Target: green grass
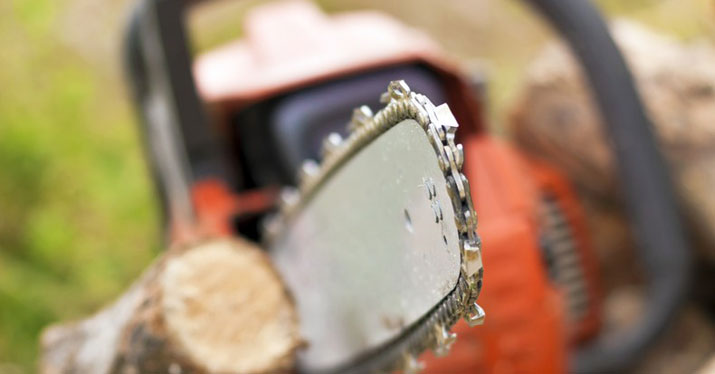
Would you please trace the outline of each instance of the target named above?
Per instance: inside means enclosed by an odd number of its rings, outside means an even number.
[[[152,258],[158,246],[155,206],[139,148],[132,114],[116,77],[109,77],[62,43],[56,32],[58,16],[64,3],[53,0],[16,0],[0,3],[0,43],[4,48],[0,69],[0,371],[15,368],[27,373],[34,372],[37,335],[50,322],[76,318],[98,308],[119,293]]]
[[[143,269],[159,249],[157,208],[143,162],[133,115],[126,96],[117,64],[117,39],[123,12],[108,11],[97,21],[96,9],[120,9],[127,0],[0,0],[0,165],[0,372],[33,372],[37,354],[37,337],[42,328],[51,322],[78,318],[95,310],[118,295]],[[446,42],[463,39],[449,45],[449,52],[462,58],[481,57],[491,62],[493,106],[499,113],[505,106],[518,83],[525,64],[539,48],[546,35],[533,20],[529,21],[525,9],[507,2],[494,1],[493,13],[503,15],[481,30],[480,44],[464,37],[466,29],[456,26],[440,37]],[[602,0],[600,4],[612,14],[627,14],[684,38],[695,36],[710,28],[715,17],[707,0],[640,0],[636,1]],[[219,10],[198,12],[193,22],[199,51],[240,34],[240,19],[248,6],[244,3]],[[374,6],[395,13],[401,9],[414,12],[410,2],[324,0],[320,2],[332,11]],[[97,23],[107,21],[112,35],[96,34]],[[101,40],[114,54],[91,47]],[[71,23],[67,23],[67,12],[81,12]],[[78,44],[73,35],[83,37]],[[95,4],[95,8],[78,5]]]

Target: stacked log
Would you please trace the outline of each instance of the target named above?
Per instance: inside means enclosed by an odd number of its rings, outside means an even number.
[[[560,168],[576,186],[586,210],[601,265],[601,274],[607,295],[605,303],[606,326],[611,328],[626,325],[642,315],[639,301],[645,296],[639,288],[640,280],[634,242],[626,217],[610,143],[580,67],[564,44],[555,42],[547,46],[538,58],[531,64],[517,99],[512,105],[509,130],[519,147],[533,157],[542,159]],[[612,28],[614,38],[624,54],[634,76],[662,150],[667,160],[688,226],[696,242],[698,263],[705,274],[715,268],[715,184],[715,49],[707,42],[683,43],[631,22],[617,21]],[[643,373],[669,373],[692,372],[715,350],[715,328],[707,317],[700,302],[689,306],[640,368]],[[712,287],[697,287],[706,298],[714,298]],[[698,277],[695,283],[708,281]]]

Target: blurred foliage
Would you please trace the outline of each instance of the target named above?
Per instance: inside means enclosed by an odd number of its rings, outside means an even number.
[[[0,2],[0,43],[3,47],[3,57],[0,61],[0,365],[0,370],[10,371],[9,362],[16,363],[25,372],[34,372],[32,365],[36,355],[36,343],[39,331],[50,322],[75,318],[98,308],[120,292],[149,262],[158,246],[155,206],[143,163],[131,112],[117,76],[108,76],[105,71],[96,68],[66,44],[57,33],[57,26],[66,3],[50,0],[15,0]]]
[[[4,46],[0,62],[0,372],[33,372],[39,331],[50,322],[77,318],[94,311],[120,293],[143,269],[160,248],[157,207],[143,162],[134,119],[121,79],[117,46],[128,0],[11,0],[0,2],[0,45]],[[548,35],[540,24],[529,17],[527,10],[513,2],[486,0],[446,1],[437,9],[430,1],[323,0],[319,3],[330,11],[371,8],[382,10],[432,34],[451,54],[462,60],[477,58],[487,62],[491,80],[494,113],[501,113],[527,61],[536,53]],[[705,0],[604,0],[599,2],[609,13],[630,16],[685,38],[700,35],[712,25],[706,19],[713,19],[712,3]],[[192,27],[199,51],[240,35],[240,18],[255,1],[227,2],[217,8],[202,6],[192,16]],[[424,6],[435,10],[425,13]]]

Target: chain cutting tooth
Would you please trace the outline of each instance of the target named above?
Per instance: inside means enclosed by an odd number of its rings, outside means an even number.
[[[409,87],[404,80],[397,80],[395,81],[391,81],[388,86],[388,92],[391,98],[395,100],[399,100],[407,97],[411,92]]]
[[[363,105],[359,107],[354,109],[352,115],[351,120],[348,126],[348,131],[353,132],[363,127],[373,118],[373,112],[367,105]]]
[[[390,96],[389,92],[383,92],[380,97],[379,101],[383,104],[388,104],[390,101]]]
[[[277,236],[280,231],[282,227],[282,223],[280,221],[279,215],[274,214],[268,216],[263,220],[261,224],[263,229],[264,235],[269,237],[273,237]]]
[[[486,315],[482,307],[475,302],[471,306],[465,319],[468,325],[472,327],[483,324],[485,320]]]
[[[464,272],[467,277],[471,277],[477,274],[483,268],[480,244],[476,241],[469,241],[467,240],[463,242],[463,261],[462,268]]]
[[[316,161],[312,160],[305,160],[301,166],[299,178],[302,182],[317,175],[320,170],[320,168]]]
[[[457,334],[449,331],[444,325],[440,324],[435,324],[435,346],[433,349],[435,355],[439,357],[446,356],[449,352],[452,346],[457,338]]]
[[[418,360],[413,354],[409,353],[405,353],[403,357],[402,374],[418,374],[424,369],[424,365],[420,362]]]
[[[458,169],[454,153],[452,148],[445,148],[446,162],[448,168],[454,176],[459,176],[455,180],[457,189],[460,199],[465,199],[466,195],[466,190],[462,179],[461,174]]]
[[[279,201],[281,209],[284,209],[288,207],[294,206],[298,203],[300,198],[300,194],[296,188],[290,187],[286,187],[281,190],[279,198]]]
[[[328,135],[323,141],[322,149],[321,153],[324,158],[333,152],[342,145],[343,139],[341,135],[337,133],[333,132]]]
[[[438,119],[439,126],[437,126],[440,131],[440,139],[443,141],[448,141],[453,144],[454,135],[459,125],[458,124],[448,105],[446,103],[438,106],[434,109],[435,114]]]
[[[456,147],[456,152],[454,152],[456,166],[460,169],[464,168],[463,167],[464,161],[464,152],[463,145],[461,144],[456,144],[455,149]]]

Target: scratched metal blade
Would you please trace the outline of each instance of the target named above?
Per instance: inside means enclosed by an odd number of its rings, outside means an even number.
[[[299,364],[303,370],[313,372],[330,371],[368,352],[380,348],[403,333],[406,328],[414,324],[455,288],[460,272],[460,249],[454,211],[447,192],[446,180],[438,165],[437,156],[422,127],[412,120],[405,120],[378,137],[338,169],[319,189],[272,244],[271,254],[280,272],[296,300],[301,322],[302,333],[308,344],[299,357]]]

